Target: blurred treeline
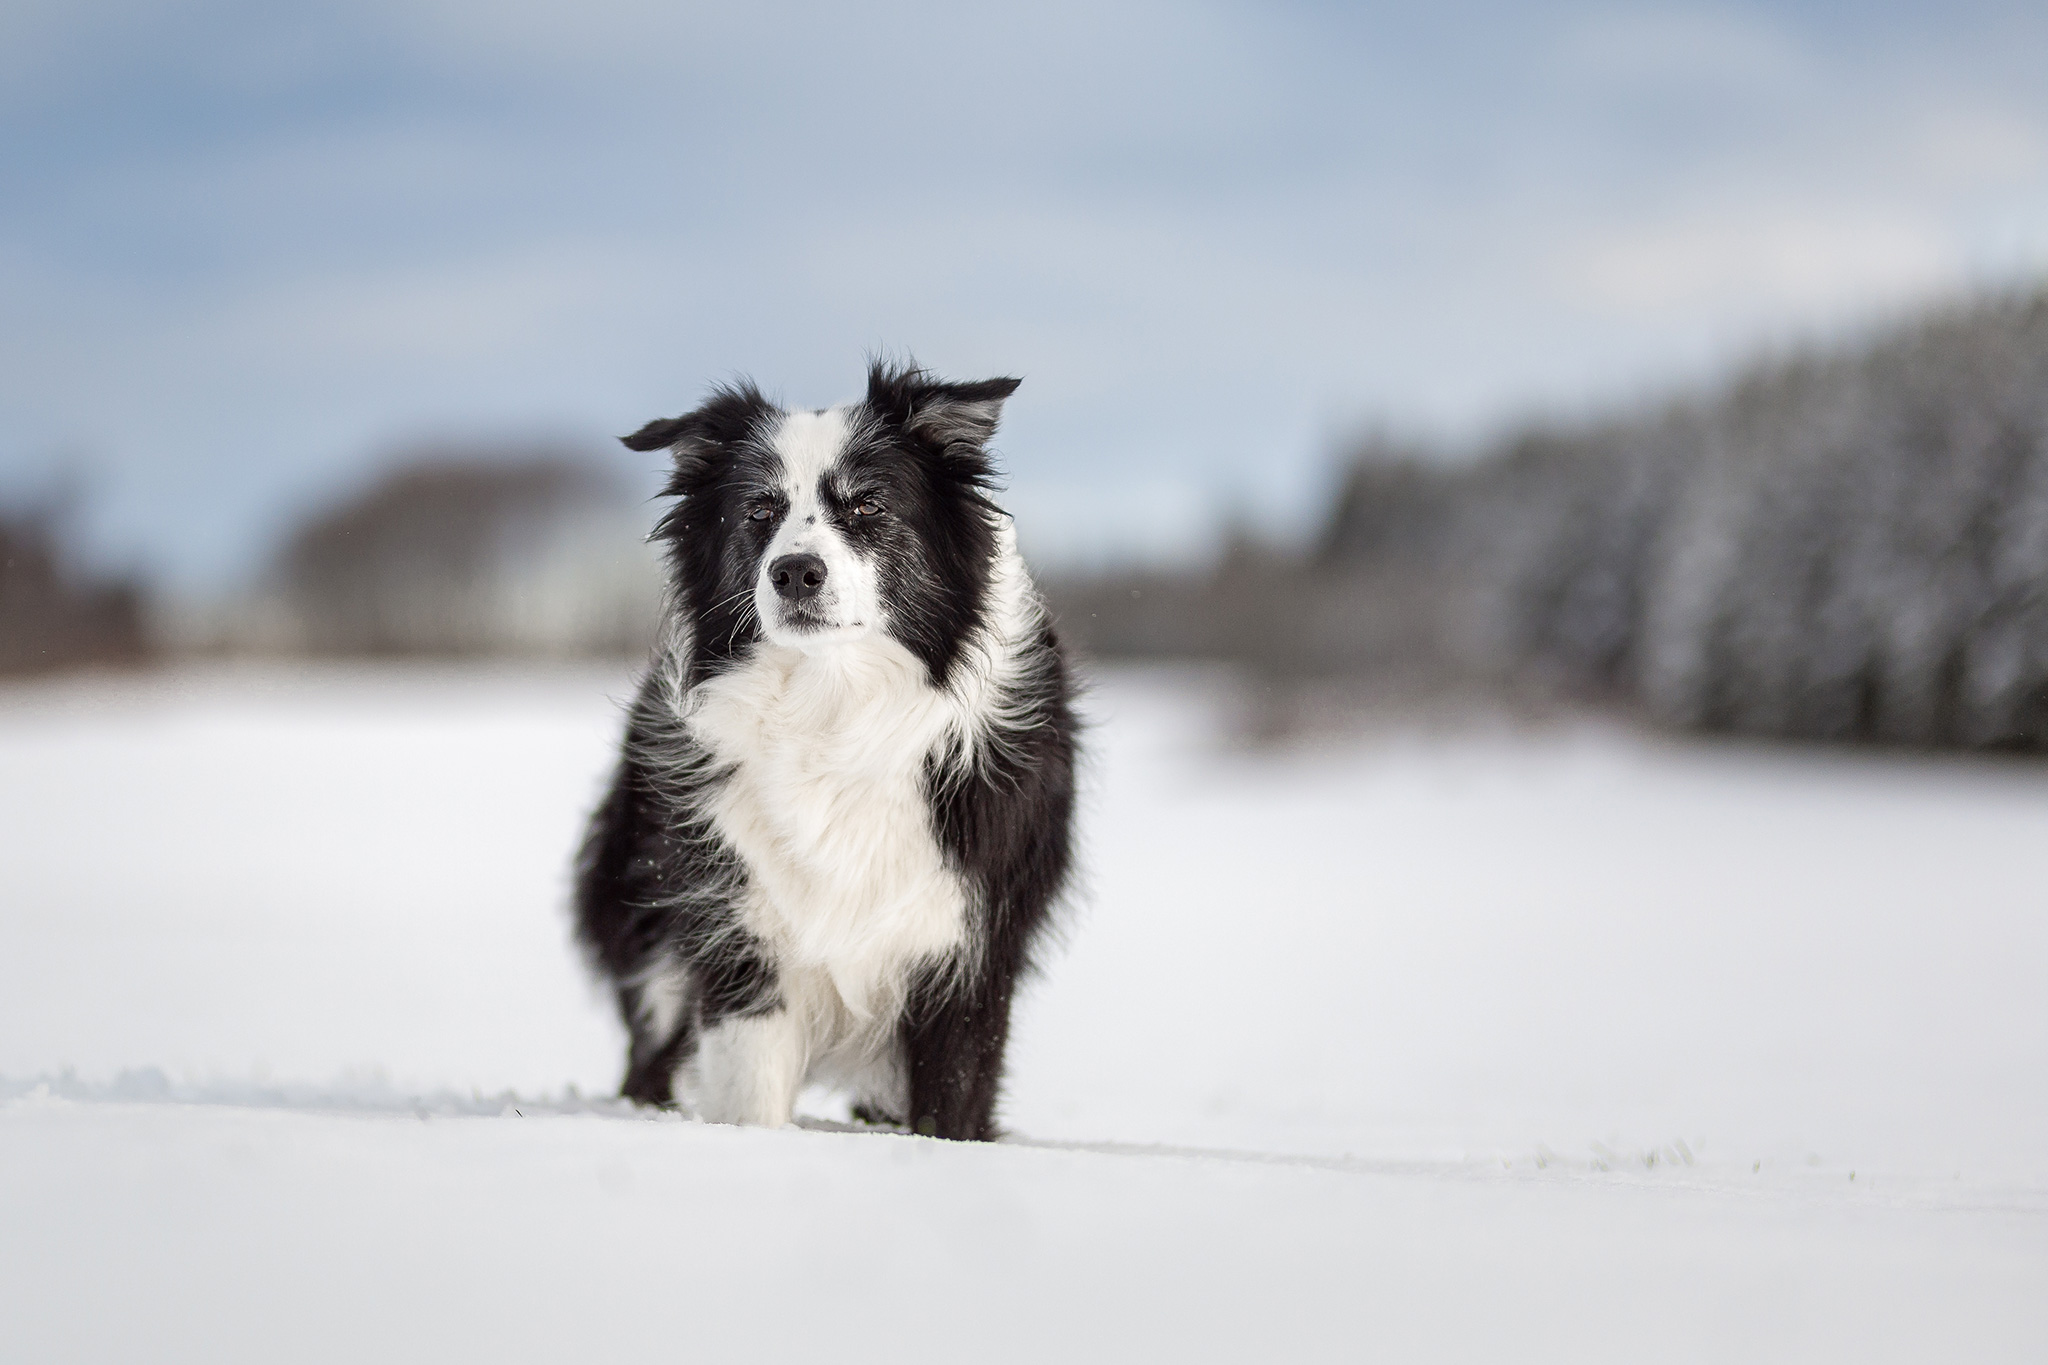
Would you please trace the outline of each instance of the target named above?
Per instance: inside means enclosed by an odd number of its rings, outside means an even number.
[[[100,572],[86,566],[70,548],[74,523],[68,499],[48,498],[25,506],[0,511],[0,675],[38,674],[82,666],[133,666],[147,661],[154,651],[147,627],[144,588],[136,575]]]
[[[254,602],[232,616],[224,636],[284,652],[352,656],[608,656],[640,652],[651,638],[660,602],[659,576],[644,540],[650,513],[595,459],[570,450],[433,449],[412,452],[366,490],[318,511],[293,532],[279,550]]]
[[[86,665],[132,665],[180,656],[437,658],[500,657],[620,657],[643,651],[652,636],[662,592],[656,557],[644,539],[653,510],[599,454],[559,446],[437,445],[399,451],[369,483],[315,507],[275,546],[255,579],[234,593],[195,602],[147,592],[137,576],[96,573],[66,547],[72,522],[53,501],[0,515],[0,676]]]
[[[1670,725],[1787,738],[2037,750],[2048,744],[2048,292],[1990,298],[1929,315],[1859,346],[1759,362],[1715,393],[1576,425],[1509,431],[1475,458],[1375,441],[1358,450],[1319,539],[1293,554],[1236,544],[1213,572],[1196,575],[1127,574],[1057,587],[1067,631],[1100,655],[1229,660],[1260,681],[1278,709],[1333,695],[1410,701],[1449,694],[1625,707]]]
[[[2048,292],[1990,297],[1925,316],[1861,344],[1761,360],[1714,391],[1570,425],[1524,425],[1472,453],[1371,440],[1349,453],[1340,491],[1311,544],[1275,547],[1237,536],[1201,571],[1132,570],[1047,578],[1046,589],[1067,638],[1096,658],[1224,662],[1252,681],[1264,725],[1283,728],[1310,714],[1442,701],[1618,707],[1673,726],[1793,738],[2024,750],[2048,746]],[[557,448],[441,448],[405,452],[376,480],[317,509],[285,537],[250,590],[205,611],[150,615],[139,583],[84,574],[62,553],[61,516],[28,513],[0,521],[0,672],[144,660],[154,651],[350,656],[633,656],[650,640],[662,590],[655,555],[643,540],[655,511],[598,455]]]

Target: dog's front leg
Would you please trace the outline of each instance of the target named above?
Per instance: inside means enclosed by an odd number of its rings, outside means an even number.
[[[931,991],[921,1000],[914,997],[904,1031],[910,1098],[909,1126],[920,1135],[990,1142],[999,1136],[995,1116],[1009,1021],[1010,991],[1007,982],[984,982],[959,994]]]
[[[726,1017],[704,1028],[697,1058],[698,1081],[695,1106],[699,1116],[711,1122],[777,1127],[789,1123],[808,1067],[808,1040],[801,1020],[787,1006],[779,1005],[767,1013]]]

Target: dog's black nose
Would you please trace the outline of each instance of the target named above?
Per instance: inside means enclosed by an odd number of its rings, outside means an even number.
[[[780,557],[770,565],[770,579],[779,597],[792,602],[800,601],[812,597],[822,588],[827,576],[827,569],[823,560],[815,554],[794,554]]]

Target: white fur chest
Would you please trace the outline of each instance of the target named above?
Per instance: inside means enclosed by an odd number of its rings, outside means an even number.
[[[908,966],[957,949],[967,932],[966,893],[937,846],[923,789],[927,759],[956,723],[957,708],[925,682],[921,665],[900,646],[885,640],[813,656],[765,645],[749,663],[694,689],[685,723],[716,765],[732,770],[708,795],[706,813],[717,832],[746,863],[750,892],[744,909],[748,928],[771,945],[784,964],[823,971],[853,1014],[866,1017],[898,1001]]]

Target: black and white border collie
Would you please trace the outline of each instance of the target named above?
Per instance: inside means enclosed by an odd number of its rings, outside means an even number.
[[[846,1090],[858,1116],[952,1139],[992,1139],[1013,993],[1068,877],[1076,730],[1067,663],[991,489],[990,437],[1017,379],[947,384],[916,368],[876,364],[862,402],[819,411],[783,411],[747,382],[717,389],[702,407],[624,438],[630,449],[673,451],[672,508],[658,525],[673,577],[665,634],[631,711],[622,761],[580,852],[576,896],[579,938],[615,991],[630,1040],[623,1094],[645,1104],[683,1103],[709,1121],[781,1126],[807,1083]]]

